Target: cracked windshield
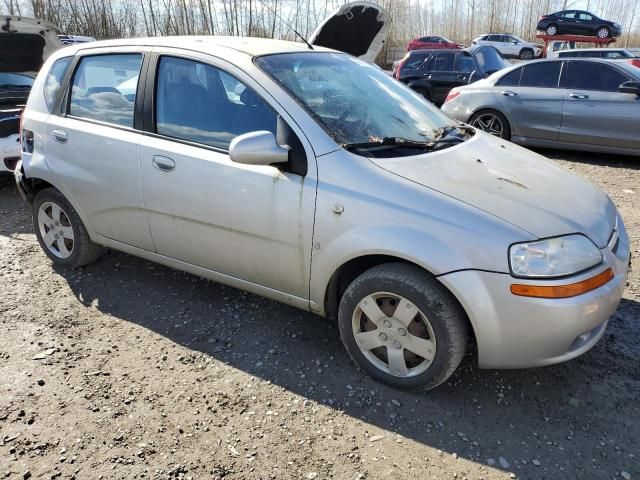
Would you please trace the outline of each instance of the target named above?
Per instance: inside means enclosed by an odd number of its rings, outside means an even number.
[[[286,90],[306,109],[335,141],[345,147],[357,147],[352,150],[364,149],[372,155],[371,147],[377,150],[387,147],[397,151],[393,156],[414,155],[417,149],[424,150],[433,142],[458,130],[452,121],[429,103],[375,67],[350,56],[332,53],[309,53],[271,55],[258,58],[256,64],[279,83]]]

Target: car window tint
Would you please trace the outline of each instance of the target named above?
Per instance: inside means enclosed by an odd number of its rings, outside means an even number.
[[[71,115],[129,127],[133,127],[134,119],[134,106],[139,74],[143,56],[139,54],[110,54],[104,55],[87,56],[82,58],[73,78],[69,109]]]
[[[453,53],[438,53],[434,61],[433,65],[431,69],[433,71],[442,71],[444,72],[453,71],[455,56]]]
[[[418,39],[420,40],[418,41],[426,43],[430,42],[430,37],[422,37]]]
[[[568,89],[603,91],[618,91],[619,85],[629,80],[624,74],[612,67],[592,62],[570,62],[568,66],[565,83]]]
[[[195,61],[172,57],[162,56],[158,67],[155,105],[156,109],[156,132],[162,135],[203,144],[226,150],[235,136],[250,132],[264,130],[276,134],[277,114],[253,90],[229,74],[215,67]]]
[[[521,74],[523,69],[522,68],[518,68],[503,76],[501,79],[496,82],[496,85],[501,86],[519,86]]]
[[[473,59],[469,55],[460,54],[458,58],[458,66],[457,71],[461,72],[470,73],[475,70],[475,65]]]
[[[562,16],[562,17],[572,19],[576,18],[575,17],[575,12],[564,12]]]
[[[610,58],[608,59],[615,58],[624,58],[628,57],[622,52],[618,51],[611,51],[603,50],[601,53],[602,58]]]
[[[593,17],[590,15],[586,13],[581,13],[580,12],[579,17],[581,20],[589,21],[593,20]]]
[[[414,54],[409,56],[409,57],[405,62],[403,66],[403,69],[416,69],[424,62],[428,55],[429,54]]]
[[[47,107],[50,113],[53,109],[55,100],[60,87],[60,84],[71,61],[71,57],[64,57],[54,62],[54,63],[47,74],[44,87],[44,96]]]
[[[525,66],[521,77],[520,86],[525,87],[552,88],[557,88],[562,62],[539,62],[541,63],[530,64]]]

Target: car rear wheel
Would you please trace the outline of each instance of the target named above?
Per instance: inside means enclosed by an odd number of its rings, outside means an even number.
[[[430,94],[429,91],[423,88],[415,88],[414,90],[425,98],[427,101],[432,102],[432,99]]]
[[[522,49],[518,57],[522,60],[530,60],[534,58],[534,54],[533,50],[526,48],[528,49]]]
[[[33,206],[33,219],[36,236],[41,247],[54,264],[70,268],[76,268],[91,263],[99,258],[102,252],[102,247],[92,242],[86,229],[75,210],[63,195],[57,190],[53,188],[48,188],[38,192],[34,199]]]
[[[610,35],[610,31],[608,27],[602,27],[597,30],[596,34],[598,38],[608,38]]]
[[[550,36],[555,36],[557,33],[558,35],[558,29],[557,25],[553,24],[551,25],[549,25],[546,29],[546,34]]]
[[[342,340],[350,356],[358,366],[378,381],[400,388],[424,387],[428,389],[436,387],[452,375],[465,354],[468,336],[468,328],[464,312],[455,299],[437,280],[416,266],[399,263],[392,263],[377,266],[367,271],[354,280],[344,293],[339,308],[339,324]]]
[[[493,110],[484,110],[474,114],[470,119],[469,124],[492,135],[509,141],[511,137],[510,127],[506,117],[500,112]]]

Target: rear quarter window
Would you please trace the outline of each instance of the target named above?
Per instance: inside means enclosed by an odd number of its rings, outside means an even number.
[[[44,86],[43,94],[48,111],[51,113],[54,107],[56,98],[62,81],[71,61],[71,57],[64,57],[54,62],[47,75]]]

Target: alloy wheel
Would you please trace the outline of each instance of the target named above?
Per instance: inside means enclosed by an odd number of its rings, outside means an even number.
[[[72,255],[74,246],[74,232],[66,212],[58,205],[52,202],[44,202],[40,207],[38,211],[38,225],[41,237],[43,242],[50,253],[59,258],[64,259],[68,258]]]
[[[360,301],[354,311],[352,318],[352,329],[357,346],[368,361],[383,372],[398,377],[412,377],[425,372],[431,365],[436,353],[436,338],[432,327],[426,315],[414,304],[402,296],[386,292],[379,292],[367,296]]]
[[[557,27],[554,25],[550,25],[546,30],[547,35],[553,36],[557,34]]]
[[[600,28],[597,32],[597,36],[600,38],[605,38],[609,37],[609,31],[608,29],[603,27],[604,28]]]
[[[486,113],[480,115],[472,122],[472,126],[480,129],[497,137],[503,138],[502,137],[504,130],[504,126],[502,120],[496,115],[492,113]]]

